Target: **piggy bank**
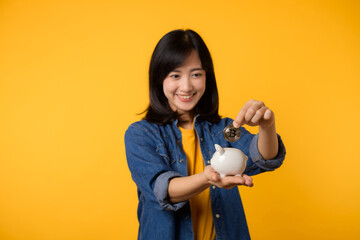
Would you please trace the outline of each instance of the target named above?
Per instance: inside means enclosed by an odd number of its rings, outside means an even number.
[[[217,144],[215,144],[215,147],[216,151],[213,155],[211,159],[211,165],[214,169],[216,171],[219,173],[221,178],[231,175],[241,176],[245,169],[248,158],[241,150],[234,148],[223,148]]]

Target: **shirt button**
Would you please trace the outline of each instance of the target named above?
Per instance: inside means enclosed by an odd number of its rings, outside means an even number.
[[[179,162],[182,163],[185,161],[182,159],[180,159]]]
[[[206,162],[209,164],[211,164],[211,161],[209,160]]]
[[[216,214],[216,216],[215,214],[216,218],[220,218],[220,214]]]
[[[212,188],[215,189],[216,189],[216,186],[213,185]]]
[[[188,219],[189,219],[189,215],[186,215],[185,218]]]
[[[203,141],[203,138],[200,138],[200,141]]]

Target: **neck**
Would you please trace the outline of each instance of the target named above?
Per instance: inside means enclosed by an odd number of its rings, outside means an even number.
[[[192,129],[193,127],[193,122],[194,118],[193,114],[184,114],[180,116],[178,125],[183,128],[186,129]]]

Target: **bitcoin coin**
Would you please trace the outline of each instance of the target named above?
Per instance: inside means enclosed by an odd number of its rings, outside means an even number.
[[[234,142],[240,139],[241,132],[240,128],[236,128],[232,125],[234,124],[230,124],[224,128],[223,133],[225,139],[229,142]]]

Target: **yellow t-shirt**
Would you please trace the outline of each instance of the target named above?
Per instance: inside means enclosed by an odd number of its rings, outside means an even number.
[[[194,197],[190,199],[190,204],[192,219],[194,235],[194,240],[213,240],[215,237],[215,231],[213,221],[211,206],[211,202],[209,192],[209,188],[208,188],[202,192]],[[182,140],[183,148],[187,158],[187,171],[189,176],[192,175],[203,172],[205,165],[202,157],[198,139],[195,133],[194,129],[184,129],[180,127],[179,128],[182,134]]]

